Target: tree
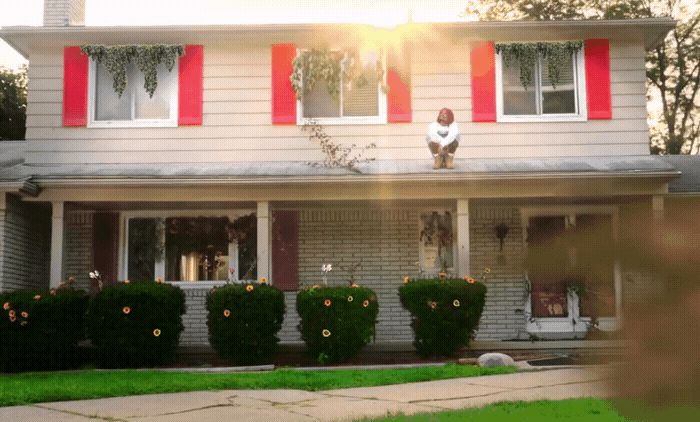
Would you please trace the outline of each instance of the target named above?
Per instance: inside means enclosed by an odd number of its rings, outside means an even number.
[[[660,116],[651,115],[652,120],[659,123],[651,127],[650,141],[652,153],[663,154],[699,153],[700,143],[700,0],[552,0],[495,0],[486,3],[470,0],[463,15],[484,20],[511,20],[608,19],[645,18],[666,16],[678,19],[678,25],[669,33],[664,42],[647,54],[647,95],[651,102],[658,101],[661,107]]]
[[[25,131],[27,96],[27,67],[25,65],[17,71],[0,68],[0,140],[21,140],[25,138]]]

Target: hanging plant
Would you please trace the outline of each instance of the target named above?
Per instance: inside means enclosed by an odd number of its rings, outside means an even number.
[[[128,83],[127,72],[128,65],[133,62],[144,75],[144,88],[151,98],[157,87],[157,72],[159,64],[164,63],[169,72],[173,69],[177,59],[185,53],[184,47],[180,45],[169,45],[158,44],[154,45],[117,45],[113,46],[97,45],[81,45],[81,51],[96,62],[103,65],[113,78],[113,88],[120,98],[125,90]]]
[[[559,82],[561,73],[561,69],[569,57],[576,52],[580,51],[583,45],[582,41],[567,41],[565,42],[511,43],[499,43],[495,45],[496,52],[502,54],[505,67],[510,67],[515,64],[519,64],[520,80],[525,89],[532,84],[534,75],[535,64],[540,56],[547,63],[547,74],[554,89]]]
[[[357,88],[361,88],[367,85],[372,76],[367,74],[367,70],[362,67],[360,59],[352,52],[345,58],[343,52],[324,49],[313,49],[303,51],[293,60],[293,70],[290,80],[298,99],[305,92],[311,91],[318,81],[322,80],[326,82],[328,93],[337,101],[340,95],[340,85],[341,81]],[[376,64],[376,78],[381,84],[381,88],[385,93],[389,90],[384,81],[384,73],[382,61],[378,60]]]

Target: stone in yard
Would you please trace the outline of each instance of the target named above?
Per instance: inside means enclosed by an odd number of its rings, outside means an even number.
[[[483,367],[491,367],[516,366],[515,362],[512,357],[502,353],[485,353],[480,356],[477,361],[478,366]]]

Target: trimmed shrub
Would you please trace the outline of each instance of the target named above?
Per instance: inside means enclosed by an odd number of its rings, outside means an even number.
[[[276,350],[279,340],[277,334],[281,328],[285,310],[285,301],[283,292],[277,288],[264,284],[233,284],[211,290],[207,296],[207,306],[208,314],[207,321],[210,343],[220,357],[231,360],[239,364],[255,364],[266,363],[270,361]]]
[[[57,289],[59,290],[22,291],[0,294],[0,355],[0,370],[4,372],[12,372],[32,370],[46,370],[71,368],[79,363],[77,348],[78,342],[85,338],[85,313],[89,299],[85,292],[69,289]]]
[[[418,353],[423,357],[440,356],[452,356],[462,347],[467,346],[479,322],[485,302],[486,288],[484,284],[468,278],[471,283],[461,279],[450,279],[446,280],[434,279],[408,281],[399,288],[399,294],[402,305],[412,314],[412,326],[414,333],[414,345]]]
[[[377,295],[371,289],[360,287],[313,287],[298,292],[296,305],[300,320],[298,328],[310,354],[320,363],[333,363],[346,361],[356,355],[374,336],[378,309]]]
[[[173,358],[177,348],[180,334],[183,329],[182,316],[185,312],[185,297],[181,289],[167,284],[151,282],[133,282],[113,285],[105,288],[92,300],[88,309],[88,335],[96,349],[98,362],[101,367],[135,367],[159,365]]]

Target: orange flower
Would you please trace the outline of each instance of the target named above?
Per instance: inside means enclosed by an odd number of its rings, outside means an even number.
[[[324,301],[324,305],[327,307],[330,307],[332,303],[333,302],[329,299],[325,299]]]
[[[28,312],[24,311],[21,312],[21,317],[26,319],[26,317],[27,319],[29,315]]]
[[[8,310],[10,308],[10,304],[9,302],[5,302],[3,305],[3,309],[6,310]]]
[[[124,281],[123,279],[123,284],[129,284],[130,282],[130,280],[129,279],[125,279]],[[157,280],[156,281],[157,283]]]
[[[362,306],[366,308],[367,307],[369,306],[369,300],[364,300]]]
[[[71,284],[75,283],[75,277],[71,276],[68,279],[68,283]]]
[[[319,289],[321,286],[317,284],[316,284],[312,286],[312,289]]]
[[[347,302],[352,302],[354,300],[353,296],[348,296],[347,300],[349,301]]]
[[[50,295],[55,296],[56,296],[56,289],[51,289],[50,291]]]
[[[62,288],[66,286],[66,283],[62,281],[62,282],[59,283],[58,288]]]
[[[153,330],[153,334],[155,337],[159,337],[161,334],[161,330],[159,329],[155,329]]]
[[[41,299],[41,295],[35,295],[33,298],[33,299],[38,301],[39,300]]]
[[[261,277],[260,279],[260,283],[262,284],[266,284],[268,280],[266,277]]]
[[[456,298],[453,302],[453,306],[456,307],[460,307],[461,305],[460,301],[457,299]]]
[[[248,292],[252,292],[254,290],[254,286],[250,284],[246,286],[246,291]]]
[[[14,315],[10,315],[9,318],[10,322],[14,322],[16,321],[16,317]]]
[[[327,338],[328,337],[332,334],[331,333],[329,330],[325,329],[322,332],[323,337]]]
[[[130,314],[131,310],[131,308],[127,306],[125,306],[124,308],[123,306],[122,312],[126,315]]]
[[[476,281],[473,277],[467,276],[465,276],[465,280],[468,284],[472,284],[476,283]]]
[[[162,284],[163,282],[163,278],[161,277],[156,277],[155,282],[158,284]]]
[[[231,311],[229,309],[225,309],[223,312],[224,317],[228,318],[231,314]]]
[[[438,274],[440,279],[443,280],[445,279],[447,275],[446,272],[439,272],[439,274]]]
[[[8,313],[8,314],[11,319],[16,317],[16,312],[14,310],[10,310]]]
[[[409,280],[409,277],[408,276],[404,276],[403,278],[403,282],[404,284],[408,284]]]
[[[437,305],[438,304],[434,301],[430,302],[430,308],[434,310],[436,309]]]
[[[359,285],[353,282],[350,287],[353,288],[358,288],[359,286]]]

